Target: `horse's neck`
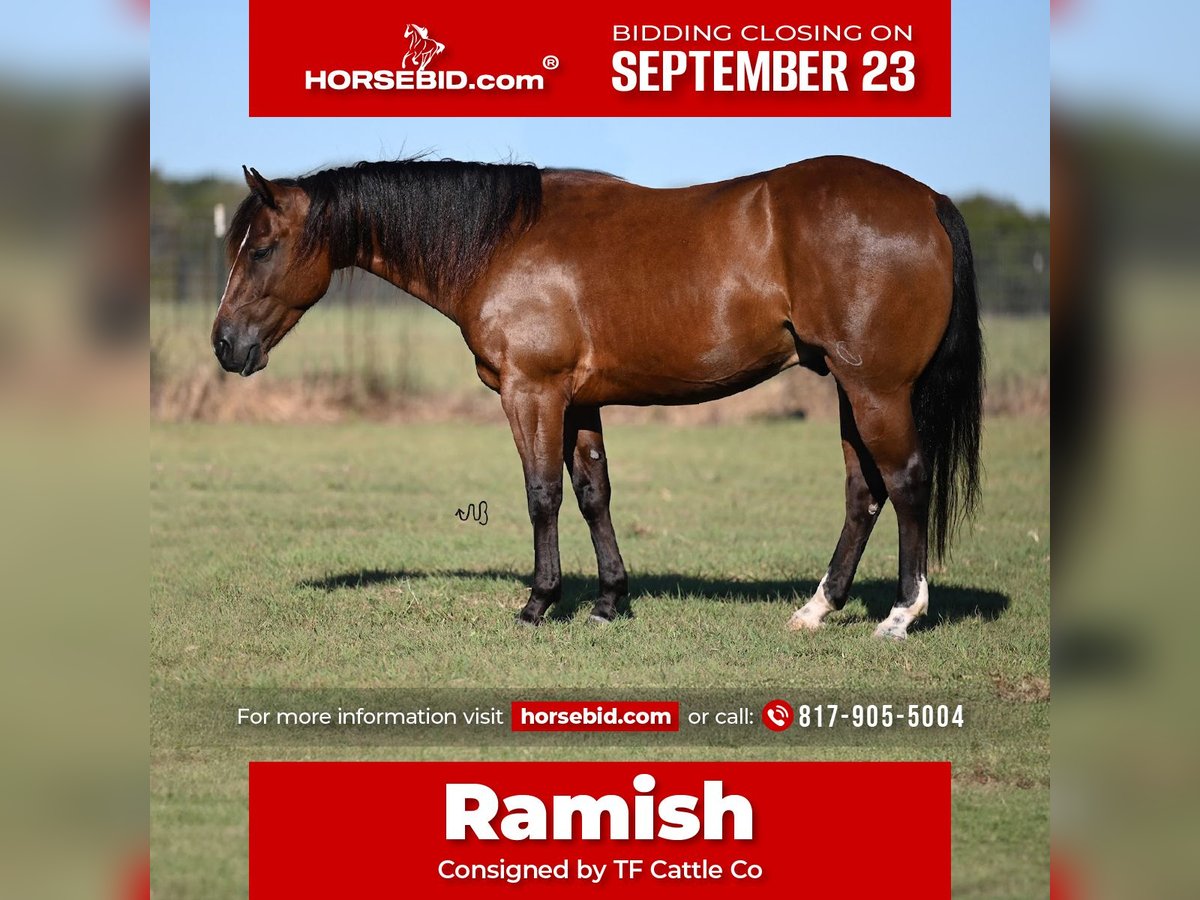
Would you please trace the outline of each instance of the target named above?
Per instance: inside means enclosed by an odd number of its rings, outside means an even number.
[[[360,262],[359,267],[385,280],[431,307],[458,324],[453,301],[449,298],[441,297],[420,279],[405,277],[399,274],[381,257],[374,256],[371,260]]]

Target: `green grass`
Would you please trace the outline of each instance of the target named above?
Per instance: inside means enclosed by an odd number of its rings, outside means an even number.
[[[597,629],[586,622],[596,565],[585,527],[568,497],[562,515],[564,610],[543,629],[518,629],[512,619],[524,601],[532,547],[518,460],[506,429],[486,425],[154,426],[151,432],[151,655],[155,732],[152,771],[155,897],[212,897],[245,892],[246,748],[187,745],[165,739],[162,725],[179,690],[207,688],[375,688],[424,687],[619,690],[749,687],[792,692],[822,687],[873,700],[911,689],[995,714],[1000,726],[945,748],[932,741],[903,747],[679,747],[662,753],[663,758],[951,758],[954,765],[954,896],[1044,897],[1048,869],[1049,437],[1045,422],[1002,418],[987,423],[985,505],[945,569],[932,575],[932,622],[903,645],[880,644],[869,635],[893,597],[896,559],[895,521],[887,511],[862,562],[854,599],[830,627],[816,635],[789,635],[783,623],[823,571],[842,523],[842,466],[836,424],[783,422],[707,428],[646,425],[612,428],[607,437],[614,487],[613,518],[630,573],[636,618]],[[527,758],[522,748],[340,748],[270,747],[272,758]],[[454,509],[484,498],[490,503],[487,527],[457,521]],[[628,749],[563,749],[557,755],[627,757]],[[896,836],[862,834],[853,839],[880,844]]]

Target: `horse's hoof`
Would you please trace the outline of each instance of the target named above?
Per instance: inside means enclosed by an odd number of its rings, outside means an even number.
[[[540,615],[531,614],[523,610],[516,616],[516,624],[527,627],[539,627],[545,619]]]
[[[874,633],[874,638],[900,641],[907,640],[908,636],[907,630],[909,622],[895,617],[891,617],[878,625]]]
[[[825,618],[836,609],[825,594],[826,576],[821,579],[814,595],[802,606],[793,613],[787,624],[787,629],[794,632],[799,631],[816,631],[822,628]]]
[[[593,607],[589,619],[594,622],[607,624],[613,621],[619,616],[623,615],[627,617],[633,617],[628,608],[622,610],[619,603],[603,602],[597,602]]]
[[[595,605],[592,610],[589,617],[589,621],[596,623],[608,624],[614,620],[617,616],[617,611],[615,607],[604,605]]]
[[[822,628],[826,618],[834,609],[833,605],[827,600],[824,594],[824,578],[816,594],[801,607],[793,613],[787,624],[787,629],[794,632],[799,631],[816,631]]]
[[[786,625],[787,631],[796,632],[804,631],[811,632],[819,630],[824,627],[824,623],[818,618],[812,615],[805,613],[805,609],[801,608],[796,610],[789,619]]]
[[[927,613],[928,605],[928,590],[923,576],[919,580],[919,593],[913,602],[905,606],[894,606],[887,616],[877,627],[874,633],[874,637],[895,640],[905,640],[908,636],[908,629]]]
[[[928,585],[924,575],[918,578],[918,589],[916,597],[906,605],[894,605],[887,617],[879,624],[874,633],[874,637],[895,640],[905,640],[908,636],[908,629],[927,613],[929,605]]]

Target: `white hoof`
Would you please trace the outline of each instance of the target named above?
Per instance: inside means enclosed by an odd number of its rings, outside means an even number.
[[[928,589],[926,579],[922,576],[918,582],[918,593],[914,602],[906,607],[894,606],[888,615],[877,627],[874,633],[874,637],[895,640],[905,640],[908,636],[908,629],[917,619],[926,614],[928,607]]]
[[[792,631],[815,631],[823,628],[823,616],[813,611],[810,603],[795,611],[787,622],[787,630]]]
[[[807,601],[805,605],[794,612],[787,623],[788,631],[815,631],[823,627],[824,620],[834,609],[833,605],[828,601],[824,590],[825,578],[823,577],[813,597]]]
[[[915,617],[906,617],[893,611],[888,618],[879,624],[874,633],[875,638],[898,640],[906,640],[908,636],[907,630],[910,624],[915,621]]]

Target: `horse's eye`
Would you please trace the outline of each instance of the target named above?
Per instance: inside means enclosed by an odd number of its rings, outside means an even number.
[[[262,261],[269,257],[274,248],[273,245],[267,247],[254,249],[251,253],[251,258],[255,261]]]

